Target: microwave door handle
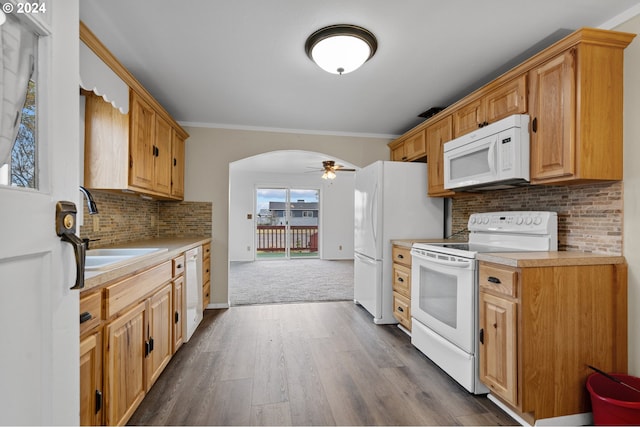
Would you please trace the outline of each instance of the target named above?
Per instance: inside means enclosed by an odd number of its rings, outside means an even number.
[[[490,170],[492,175],[496,176],[496,161],[495,156],[497,143],[498,141],[496,137],[490,144],[488,152],[488,161]]]

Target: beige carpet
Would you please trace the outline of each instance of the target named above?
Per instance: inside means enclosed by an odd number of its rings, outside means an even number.
[[[353,279],[353,260],[347,260],[334,261],[315,259],[294,259],[292,260],[266,260],[250,262],[231,262],[229,273],[229,298],[231,305],[267,304],[274,303],[352,300],[354,284]]]

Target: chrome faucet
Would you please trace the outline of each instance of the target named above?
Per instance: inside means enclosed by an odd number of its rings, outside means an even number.
[[[98,213],[98,209],[96,204],[91,194],[87,189],[80,185],[79,189],[84,195],[87,200],[88,213],[91,215],[96,214]]]

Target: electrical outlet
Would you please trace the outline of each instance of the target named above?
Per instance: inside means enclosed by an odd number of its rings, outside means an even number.
[[[342,251],[342,247],[343,249],[342,245],[339,245],[339,250]]]

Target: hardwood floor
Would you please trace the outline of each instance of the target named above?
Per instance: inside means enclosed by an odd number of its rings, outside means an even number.
[[[394,325],[376,326],[365,310],[349,301],[293,304],[241,306],[223,310],[207,310],[202,323],[189,342],[179,350],[130,420],[130,425],[519,425],[483,396],[474,396],[466,391],[411,345],[410,338]]]

